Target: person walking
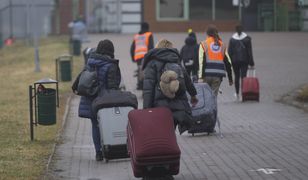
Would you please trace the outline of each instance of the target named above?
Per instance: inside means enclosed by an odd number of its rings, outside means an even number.
[[[82,42],[85,41],[87,33],[87,29],[85,24],[83,20],[82,19],[82,15],[75,20],[74,21],[69,23],[68,26],[69,27],[71,31],[71,35],[70,40],[73,46],[73,55],[77,55],[78,57],[81,53],[81,50]]]
[[[228,53],[231,59],[234,74],[235,78],[234,80],[235,86],[235,95],[237,100],[240,100],[239,92],[240,90],[240,83],[243,78],[246,77],[248,68],[254,68],[254,62],[253,58],[252,49],[251,37],[246,34],[243,30],[243,26],[238,24],[235,28],[236,31],[230,39],[228,49]]]
[[[199,53],[198,55],[199,47],[196,37],[196,34],[190,29],[188,36],[185,40],[185,44],[181,49],[180,53],[182,60],[182,62],[188,74],[194,82],[196,82],[198,78],[199,62],[198,57],[199,59]]]
[[[107,89],[118,89],[121,81],[121,74],[119,66],[119,60],[114,59],[114,48],[113,44],[110,40],[106,39],[99,42],[95,52],[90,53],[86,66],[92,70],[97,70],[97,76],[99,85],[99,89],[98,95],[102,93]],[[82,96],[80,102],[78,111],[79,117],[87,118],[91,119],[92,127],[92,137],[95,149],[96,154],[95,159],[99,161],[103,160],[102,147],[101,143],[100,132],[97,119],[95,118],[96,116],[92,111],[92,104],[93,100],[97,97],[97,95],[93,97],[88,97]]]
[[[180,133],[182,133],[190,128],[192,121],[191,112],[191,108],[188,102],[188,98],[186,92],[187,91],[191,97],[191,102],[194,106],[198,101],[196,97],[197,92],[192,82],[184,68],[180,63],[180,56],[177,49],[173,48],[173,44],[169,41],[165,39],[158,42],[155,48],[151,50],[145,55],[143,67],[144,72],[143,97],[143,108],[161,107],[161,106],[169,108],[172,112],[175,123],[175,129],[178,124]],[[175,83],[171,80],[165,84],[162,84],[163,70],[167,63],[173,63],[177,64],[183,74],[183,80],[178,83]],[[165,77],[166,79],[169,77]]]
[[[199,78],[204,82],[208,83],[217,97],[219,89],[224,76],[225,78],[225,72],[227,71],[229,81],[229,85],[232,86],[233,82],[231,64],[228,59],[225,55],[225,48],[223,42],[219,36],[218,31],[215,25],[209,25],[207,29],[207,38],[200,43],[199,50]]]
[[[143,84],[143,78],[142,65],[144,57],[145,54],[151,49],[153,49],[154,45],[153,35],[152,32],[149,31],[149,24],[145,22],[144,21],[141,25],[141,29],[139,33],[134,35],[134,37],[130,50],[131,58],[133,62],[137,63],[137,88],[138,90],[142,90]]]

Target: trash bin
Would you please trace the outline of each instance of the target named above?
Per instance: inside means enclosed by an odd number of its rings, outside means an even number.
[[[59,74],[60,72],[60,80],[63,81],[71,81],[72,79],[72,56],[70,55],[60,55],[56,60],[56,79],[59,80],[58,72]]]
[[[71,60],[60,60],[59,65],[60,65],[61,81],[71,81],[72,77],[71,72]]]
[[[72,40],[73,46],[73,55],[78,56],[80,56],[81,52],[81,41],[79,40]]]
[[[39,92],[37,92],[37,102],[38,114],[37,118],[38,124],[43,125],[52,125],[56,124],[56,90],[51,88],[45,88],[45,89]]]

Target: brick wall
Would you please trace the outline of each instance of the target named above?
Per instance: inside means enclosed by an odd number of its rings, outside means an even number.
[[[68,34],[69,32],[68,24],[72,21],[74,20],[73,13],[73,0],[60,0],[59,3],[59,20],[60,30],[60,34]],[[85,14],[85,0],[79,0],[78,5],[78,14],[84,16]]]
[[[60,0],[59,2],[59,6],[60,26],[60,34],[67,34],[69,33],[68,24],[70,22],[73,20],[72,9],[72,0]]]

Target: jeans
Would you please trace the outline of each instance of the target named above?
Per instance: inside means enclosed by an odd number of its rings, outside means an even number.
[[[95,151],[98,152],[102,150],[101,140],[100,135],[100,131],[98,126],[98,122],[97,119],[91,118],[92,128],[92,137],[95,148]]]

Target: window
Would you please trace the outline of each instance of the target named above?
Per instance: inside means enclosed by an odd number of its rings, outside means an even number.
[[[192,20],[204,20],[204,19],[208,20],[212,20],[212,0],[190,0],[189,3],[189,18]]]
[[[187,0],[156,0],[157,8],[157,19],[160,20],[183,20],[188,19],[187,14]]]
[[[234,6],[231,0],[216,0],[216,10],[215,12],[216,20],[223,20],[238,19],[238,12],[239,14],[238,6]]]

